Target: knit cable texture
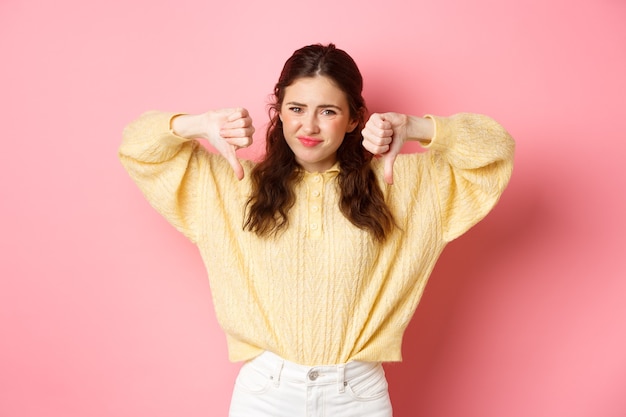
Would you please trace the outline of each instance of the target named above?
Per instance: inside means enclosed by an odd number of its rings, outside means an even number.
[[[372,165],[398,226],[383,244],[379,244],[365,231],[357,228],[344,217],[338,208],[337,165],[325,173],[307,173],[296,187],[296,202],[289,214],[289,227],[277,236],[264,238],[243,230],[245,204],[250,194],[249,175],[254,163],[241,160],[246,174],[242,181],[237,180],[230,166],[221,156],[213,154],[197,141],[176,136],[170,129],[171,113],[148,112],[127,126],[119,152],[120,160],[152,206],[197,245],[207,270],[217,318],[227,337],[229,357],[232,361],[248,360],[266,349],[302,365],[338,364],[353,360],[386,362],[401,360],[402,336],[416,308],[436,261],[447,243],[461,235],[478,222],[496,205],[510,178],[513,164],[514,142],[508,133],[490,117],[473,114],[459,114],[449,117],[428,116],[435,120],[436,134],[432,141],[424,144],[427,152],[399,155],[394,165],[394,185],[383,183],[383,164],[374,158]]]

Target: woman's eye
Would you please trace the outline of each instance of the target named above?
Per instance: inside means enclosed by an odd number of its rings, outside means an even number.
[[[322,114],[327,116],[336,115],[336,112],[334,110],[328,109],[324,109],[322,112]]]
[[[295,113],[299,113],[303,110],[299,107],[290,107],[289,110]]]

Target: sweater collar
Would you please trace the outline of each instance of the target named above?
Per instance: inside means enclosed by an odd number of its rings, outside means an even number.
[[[339,162],[337,162],[327,170],[322,172],[309,172],[303,169],[302,170],[304,174],[305,179],[314,177],[320,175],[327,179],[330,179],[335,177],[339,174],[340,170],[340,166]]]

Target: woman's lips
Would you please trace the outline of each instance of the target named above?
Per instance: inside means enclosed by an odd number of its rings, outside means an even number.
[[[320,139],[313,138],[309,137],[305,137],[301,136],[297,139],[306,147],[314,147],[321,143],[323,141]]]

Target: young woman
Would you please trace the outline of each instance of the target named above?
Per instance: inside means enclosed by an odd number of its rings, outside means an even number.
[[[218,109],[195,115],[148,112],[126,127],[119,158],[152,205],[169,221],[198,246],[208,272],[217,318],[227,337],[230,360],[245,362],[236,381],[229,415],[287,417],[324,415],[368,417],[392,415],[382,362],[401,360],[401,338],[416,308],[428,278],[444,246],[481,220],[495,206],[511,175],[515,142],[499,124],[484,115],[458,114],[451,117],[420,117],[391,113],[367,115],[360,72],[350,55],[332,45],[310,45],[296,51],[286,62],[275,89],[264,157],[259,163],[238,159],[234,151],[251,143],[254,129],[246,109]],[[405,141],[418,141],[428,151],[414,154],[399,154]],[[205,139],[215,152],[201,145],[197,139]]]

